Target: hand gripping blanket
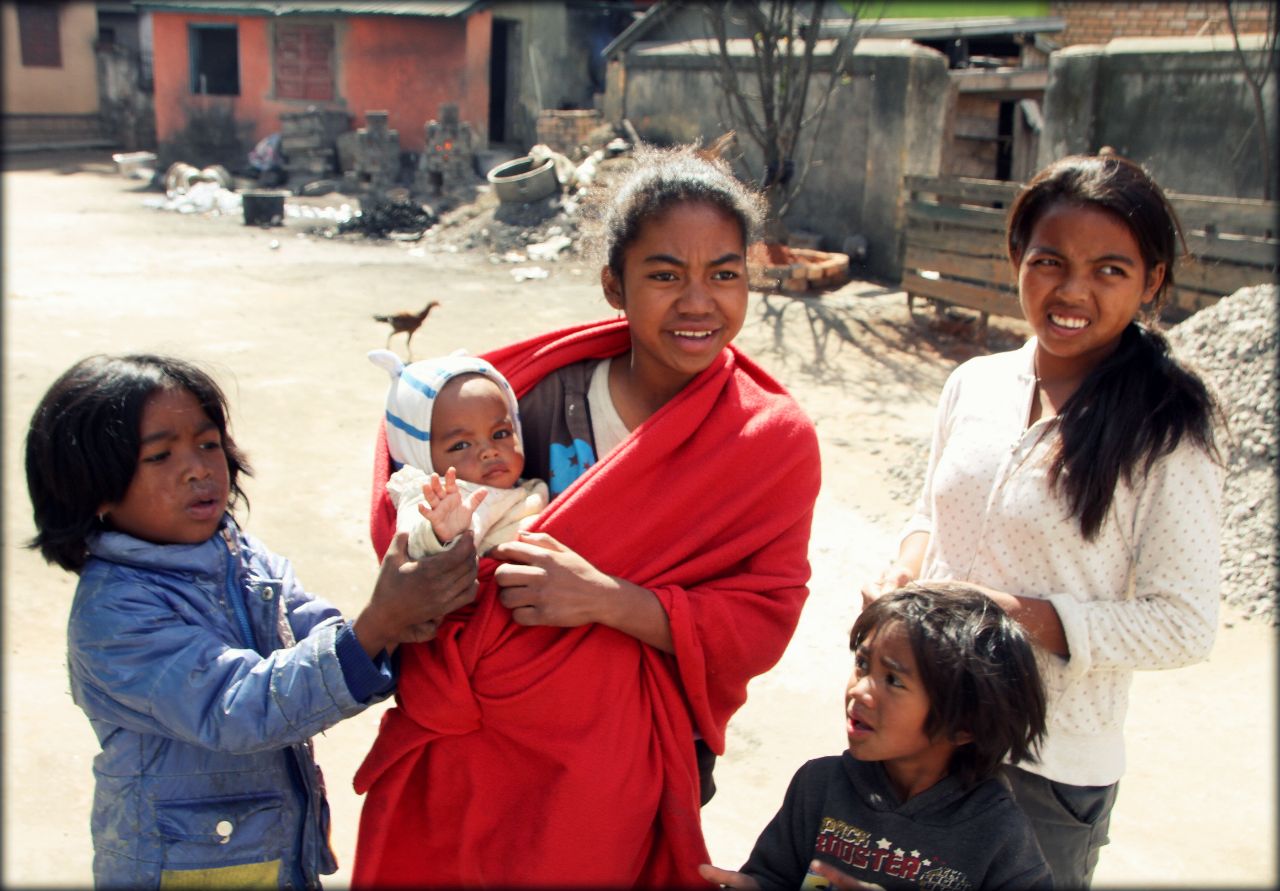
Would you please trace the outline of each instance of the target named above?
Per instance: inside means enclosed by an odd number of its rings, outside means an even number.
[[[653,590],[668,614],[676,652],[673,657],[603,625],[568,628],[518,626],[499,602],[490,559],[481,559],[477,600],[444,620],[433,642],[400,647],[401,671],[395,706],[384,714],[377,739],[355,778],[356,791],[365,795],[353,874],[354,887],[706,887],[695,868],[708,859],[700,824],[695,729],[715,752],[723,753],[726,722],[745,700],[747,682],[777,662],[794,631],[808,589],[807,546],[821,468],[813,426],[790,396],[760,368],[732,347],[551,503],[532,528],[550,534],[601,570]],[[563,364],[624,353],[630,340],[625,320],[581,325],[486,354],[520,395]],[[379,444],[371,525],[376,550],[384,552],[394,532],[395,511],[383,494],[390,461]]]

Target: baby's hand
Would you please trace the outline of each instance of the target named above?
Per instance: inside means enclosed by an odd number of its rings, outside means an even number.
[[[464,498],[457,487],[455,467],[449,466],[443,479],[433,471],[429,480],[422,488],[425,503],[417,505],[420,514],[429,521],[438,540],[443,544],[447,544],[469,527],[475,510],[488,494],[483,487]]]

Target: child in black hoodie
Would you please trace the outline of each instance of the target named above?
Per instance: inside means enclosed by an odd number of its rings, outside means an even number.
[[[1019,625],[974,587],[955,583],[913,584],[874,601],[861,612],[850,634],[856,663],[845,693],[848,750],[843,754],[809,761],[793,777],[780,811],[762,833],[740,873],[705,865],[699,871],[708,881],[739,889],[839,888],[1051,889],[1051,876],[1029,824],[1000,776],[1001,762],[1031,760],[1045,727],[1045,694],[1031,644]]]

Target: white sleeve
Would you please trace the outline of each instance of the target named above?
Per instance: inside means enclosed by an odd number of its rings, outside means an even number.
[[[1224,471],[1202,448],[1184,439],[1173,453],[1160,459],[1141,479],[1134,516],[1132,595],[1122,599],[1081,601],[1063,593],[1049,596],[1062,622],[1071,656],[1066,669],[1075,677],[1093,668],[1162,669],[1177,668],[1207,659],[1216,634],[1220,591],[1220,508]]]
[[[425,502],[421,489],[430,476],[418,468],[407,465],[391,475],[386,484],[386,488],[397,508],[396,532],[406,532],[409,536],[409,557],[415,560],[441,551],[445,549],[436,536],[430,522],[419,513],[417,506]]]

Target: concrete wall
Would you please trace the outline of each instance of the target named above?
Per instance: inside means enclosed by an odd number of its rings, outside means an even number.
[[[93,2],[67,2],[54,4],[59,8],[59,36],[61,52],[61,67],[26,67],[22,65],[17,10],[13,2],[4,2],[0,7],[0,32],[3,36],[3,111],[7,114],[40,114],[77,115],[96,114],[99,109],[94,43],[97,38],[97,13]]]
[[[1040,144],[1039,165],[1066,154],[1096,151],[1104,145],[1146,166],[1163,187],[1173,191],[1224,197],[1262,198],[1263,194],[1263,163],[1256,140],[1254,104],[1228,37],[1197,38],[1125,38],[1100,46],[1069,47],[1052,55],[1045,101],[1045,130]],[[1265,84],[1264,107],[1273,150],[1276,145],[1276,75]],[[1251,64],[1258,64],[1261,37],[1241,36]]]
[[[125,42],[99,45],[96,53],[100,98],[102,130],[116,142],[122,151],[152,150],[156,147],[154,104],[152,93],[141,88],[142,76],[142,63],[139,52]]]
[[[550,3],[537,0],[500,0],[488,7],[493,18],[518,22],[520,29],[520,59],[508,59],[508,65],[520,73],[513,79],[518,85],[507,141],[529,147],[537,142],[536,128],[538,116],[543,109],[576,109],[593,107],[587,36],[581,22],[564,3]]]
[[[905,227],[901,183],[906,174],[936,174],[939,168],[948,88],[947,64],[944,55],[908,41],[864,39],[855,48],[850,79],[833,96],[802,192],[784,219],[789,229],[819,233],[824,248],[840,250],[848,236],[864,235],[870,245],[864,274],[886,281],[897,281],[901,274],[902,234]],[[702,139],[709,141],[734,126],[714,73],[713,60],[706,55],[666,48],[637,48],[627,57],[625,76],[617,78],[622,100],[612,97],[646,140],[666,144]],[[744,134],[739,135],[748,171],[759,176],[758,154]],[[801,144],[800,158],[807,157],[813,148],[812,135]]]

